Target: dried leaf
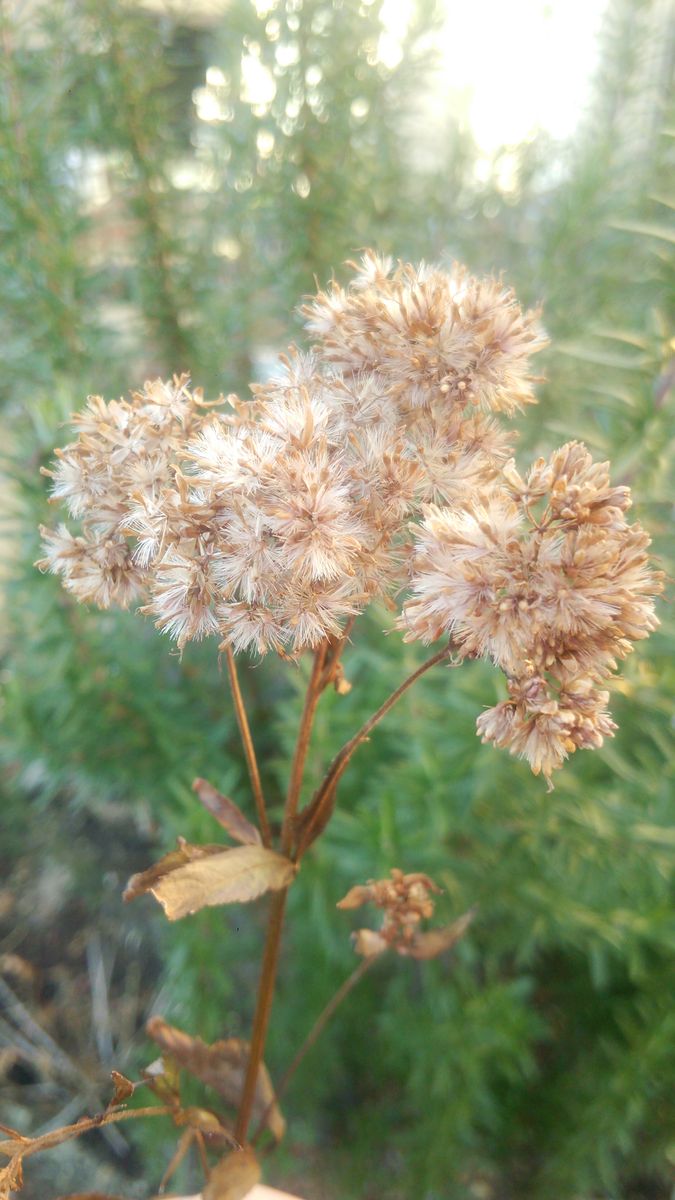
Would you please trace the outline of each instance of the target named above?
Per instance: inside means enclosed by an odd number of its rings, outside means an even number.
[[[333,672],[333,687],[338,695],[347,695],[352,689],[352,684],[345,678],[343,665],[338,659]]]
[[[423,960],[434,958],[446,951],[456,944],[464,934],[473,920],[475,913],[475,909],[471,909],[450,925],[416,934],[414,940],[407,946],[397,947],[397,953]]]
[[[6,1167],[0,1169],[0,1200],[9,1200],[11,1192],[22,1190],[23,1182],[23,1171],[21,1159],[11,1161]]]
[[[364,957],[373,957],[383,952],[389,948],[387,942],[375,931],[368,929],[362,929],[355,932],[352,936],[356,953]]]
[[[194,1038],[156,1016],[147,1023],[147,1032],[165,1053],[208,1086],[213,1088],[235,1109],[239,1107],[249,1055],[249,1044],[239,1039],[222,1040],[209,1045],[198,1038]],[[275,1094],[267,1068],[261,1063],[258,1075],[254,1100],[253,1115],[258,1121],[266,1114],[266,1122],[277,1142],[283,1138],[285,1131],[285,1121],[275,1100]]]
[[[202,1193],[203,1200],[243,1200],[261,1179],[261,1170],[251,1147],[245,1147],[230,1154],[216,1164]]]
[[[179,867],[164,875],[149,889],[164,909],[168,919],[175,920],[209,906],[253,900],[268,890],[278,890],[289,885],[296,872],[296,867],[288,858],[261,846],[248,845],[229,850]]]
[[[134,1084],[119,1072],[115,1070],[111,1070],[111,1077],[113,1082],[114,1090],[113,1096],[108,1105],[109,1109],[123,1104],[133,1095],[134,1089]]]
[[[180,1127],[185,1125],[194,1130],[198,1130],[211,1138],[235,1147],[238,1143],[230,1129],[226,1127],[216,1113],[210,1110],[194,1106],[190,1106],[179,1110],[173,1117],[175,1124]]]
[[[170,1106],[178,1105],[180,1101],[180,1082],[179,1077],[180,1071],[178,1063],[167,1054],[152,1062],[142,1073],[144,1079],[155,1095]]]
[[[261,845],[261,836],[259,831],[244,815],[235,803],[228,797],[220,793],[207,781],[201,778],[196,778],[192,786],[197,796],[204,806],[234,840],[244,844]]]
[[[208,845],[200,846],[188,844],[183,838],[178,838],[178,849],[170,852],[148,869],[132,876],[129,880],[123,894],[123,899],[127,902],[151,890],[160,879],[181,867],[196,860],[215,854],[223,852],[223,845]]]
[[[372,898],[372,890],[369,886],[357,885],[352,887],[342,900],[336,904],[336,908],[344,910],[355,909],[369,902]]]

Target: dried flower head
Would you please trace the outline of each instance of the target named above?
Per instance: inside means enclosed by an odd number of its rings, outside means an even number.
[[[392,595],[404,585],[408,524],[428,501],[449,502],[467,489],[480,490],[493,480],[510,453],[507,433],[472,405],[473,393],[458,384],[452,396],[440,376],[432,388],[427,368],[410,367],[426,397],[423,406],[389,369],[378,371],[370,358],[340,368],[321,345],[311,355],[289,352],[281,378],[255,388],[248,404],[230,397],[229,409],[205,404],[200,393],[190,391],[187,377],[151,382],[127,401],[106,402],[95,396],[74,422],[79,438],[57,453],[51,498],[66,503],[72,517],[82,522],[81,536],[75,538],[64,528],[45,534],[46,552],[39,566],[60,574],[76,598],[106,607],[145,597],[144,609],[182,648],[186,642],[214,634],[237,650],[283,650],[297,653],[335,634],[374,597]],[[445,380],[453,353],[456,371],[467,372],[462,320],[483,328],[480,354],[475,336],[472,353],[486,366],[487,323],[521,321],[513,299],[505,290],[462,277],[466,296],[454,335],[445,334]],[[442,272],[417,272],[428,312],[447,324],[441,309],[455,285]],[[521,370],[524,344],[536,350],[537,340],[524,334],[495,353]],[[415,357],[418,333],[403,325],[398,338]],[[352,289],[365,305],[370,295],[361,270]],[[374,287],[380,277],[368,259]]]
[[[309,332],[319,340],[324,357],[345,372],[377,370],[383,377],[394,400],[406,408],[425,408],[442,396],[447,404],[464,408],[467,403],[492,411],[513,412],[534,400],[528,363],[530,355],[546,344],[535,313],[522,313],[512,291],[493,279],[476,280],[457,264],[450,273],[423,264],[417,267],[401,264],[393,271],[391,261],[367,252],[350,287],[345,290],[335,284],[328,293],[321,293],[303,310]]]
[[[648,537],[638,525],[627,525],[628,488],[611,486],[606,464],[594,464],[585,448],[573,442],[520,477],[511,459],[510,431],[499,422],[533,400],[528,357],[545,343],[535,314],[522,312],[510,291],[493,280],[474,280],[463,268],[395,267],[369,253],[346,290],[335,285],[303,310],[316,345],[308,355],[291,348],[278,378],[252,388],[252,399],[206,402],[185,376],[149,382],[126,402],[93,397],[74,421],[77,438],[55,455],[51,500],[64,503],[80,528],[45,530],[42,569],[57,573],[76,599],[103,607],[137,602],[179,646],[211,635],[235,651],[300,653],[342,633],[347,622],[378,597],[390,604],[411,585],[401,622],[408,637],[429,641],[450,632],[465,655],[490,657],[508,676],[510,698],[478,720],[482,737],[524,755],[546,777],[576,747],[598,745],[612,729],[603,682],[636,641],[654,628],[653,598],[661,583],[647,562]]]
[[[365,957],[372,957],[391,948],[401,955],[422,959],[435,957],[455,944],[467,929],[474,914],[473,910],[463,915],[451,925],[423,932],[419,924],[433,915],[435,906],[432,896],[442,891],[427,874],[419,873],[404,874],[399,868],[393,868],[390,872],[391,878],[354,886],[336,906],[341,909],[355,909],[370,902],[384,912],[383,923],[378,930],[362,929],[353,934],[355,951]]]
[[[482,737],[525,757],[534,771],[548,778],[576,748],[598,747],[615,728],[606,710],[608,694],[603,685],[638,641],[657,626],[653,598],[662,588],[661,574],[650,569],[648,536],[638,523],[628,525],[624,514],[630,503],[629,488],[611,486],[607,463],[595,464],[587,450],[573,441],[555,452],[548,461],[538,460],[523,480],[512,462],[504,470],[502,484],[483,497],[470,497],[450,508],[429,508],[418,532],[412,567],[412,598],[406,603],[402,620],[408,636],[428,642],[449,633],[464,655],[489,657],[507,675],[510,699],[481,715],[477,728]]]

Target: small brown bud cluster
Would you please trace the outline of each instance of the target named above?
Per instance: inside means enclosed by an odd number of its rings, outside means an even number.
[[[419,924],[433,915],[435,904],[431,896],[442,891],[427,874],[419,873],[404,874],[399,868],[393,868],[390,872],[391,878],[375,881],[353,887],[337,905],[338,909],[351,910],[370,902],[383,911],[385,919],[378,930],[360,929],[353,936],[356,953],[367,958],[377,955],[388,949],[394,950],[400,955],[422,959],[435,957],[452,946],[463,935],[473,917],[473,911],[466,913],[451,925],[422,932]]]

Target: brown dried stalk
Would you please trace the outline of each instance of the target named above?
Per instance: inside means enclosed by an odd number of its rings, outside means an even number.
[[[285,888],[272,898],[252,1032],[250,1055],[236,1127],[236,1136],[243,1143],[246,1137],[254,1100],[258,1071],[263,1057],[273,998],[287,893]],[[326,685],[323,678],[324,663],[328,646],[324,642],[314,654],[314,663],[307,691],[292,763],[283,821],[281,840],[283,853],[289,853],[292,844],[293,830],[313,721],[321,693]]]
[[[269,1114],[273,1103],[279,1103],[285,1093],[292,1078],[307,1054],[313,1047],[343,1001],[377,960],[376,955],[368,958],[363,958],[330,999],[316,1020],[296,1054],[276,1085],[275,1098],[264,1112],[252,1141],[252,1145],[256,1145],[267,1125]]]
[[[299,831],[296,857],[298,861],[324,829],[333,811],[337,786],[358,746],[365,741],[372,730],[391,709],[405,692],[424,674],[435,665],[450,658],[452,646],[447,644],[442,650],[428,659],[408,677],[399,686],[351,739],[346,743],[333,760],[324,779],[310,804],[299,816]]]
[[[245,706],[240,688],[235,659],[231,648],[228,644],[225,648],[225,653],[230,684],[234,705],[255,802],[263,843],[268,848],[271,843],[271,836],[261,779]]]
[[[236,1136],[241,1142],[245,1141],[253,1105],[257,1075],[263,1056],[273,997],[285,908],[287,888],[275,894],[272,899],[252,1033],[250,1058],[236,1128]],[[434,665],[448,659],[453,647],[447,645],[411,674],[388,698],[337,755],[314,799],[305,811],[309,818],[301,827],[301,836],[296,853],[297,861],[324,828],[332,813],[337,785],[356,749],[409,688]],[[327,649],[326,643],[315,652],[313,669],[308,686],[292,766],[281,838],[283,853],[290,853],[293,841],[297,807],[313,721],[320,696],[328,681],[322,671]],[[315,1041],[335,1009],[329,1005],[330,1010],[314,1036]]]
[[[21,1167],[24,1159],[78,1137],[89,1131],[130,1119],[155,1116],[163,1116],[171,1114],[173,1108],[166,1106],[153,1106],[132,1110],[127,1109],[108,1111],[89,1118],[83,1118],[75,1123],[46,1133],[34,1138],[30,1138],[19,1135],[3,1126],[3,1130],[15,1134],[10,1139],[0,1142],[0,1152],[9,1158],[9,1162],[0,1171],[0,1189],[6,1180],[10,1188],[19,1186],[18,1182],[21,1178]]]

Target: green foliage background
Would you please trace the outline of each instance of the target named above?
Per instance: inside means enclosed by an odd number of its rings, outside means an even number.
[[[301,295],[366,244],[405,258],[464,259],[473,271],[503,271],[525,303],[542,302],[551,340],[538,407],[522,424],[523,459],[579,435],[635,489],[635,514],[651,528],[666,568],[672,515],[675,384],[673,11],[659,0],[610,0],[591,110],[570,145],[539,138],[496,154],[487,179],[475,172],[479,152],[458,116],[441,127],[430,162],[417,154],[439,12],[429,0],[417,0],[398,66],[386,70],[376,56],[381,6],[342,0],[290,0],[261,7],[234,0],[216,17],[164,15],[114,0],[60,0],[3,15],[0,114],[0,311],[4,335],[2,687],[3,857],[11,887],[25,890],[18,935],[0,944],[33,960],[44,933],[28,915],[36,875],[50,863],[67,871],[60,902],[69,922],[107,931],[102,963],[121,1008],[131,985],[119,962],[137,963],[138,1010],[105,1046],[90,1020],[81,1061],[99,1088],[112,1064],[132,1072],[149,1059],[141,1022],[151,1008],[207,1038],[247,1032],[252,1010],[262,912],[202,914],[167,930],[150,904],[124,911],[118,898],[125,873],[149,862],[179,834],[212,841],[216,829],[190,798],[197,773],[249,804],[229,698],[212,647],[190,647],[182,660],[136,615],[87,612],[32,568],[47,507],[39,467],[66,436],[59,425],[93,390],[112,397],[151,375],[187,369],[208,394],[246,386],[301,329],[293,310]],[[474,931],[446,962],[378,964],[302,1068],[285,1104],[291,1133],[268,1175],[312,1199],[666,1200],[675,1163],[675,1053],[672,799],[675,785],[673,615],[662,605],[662,630],[627,663],[614,705],[620,733],[600,753],[576,755],[549,796],[523,765],[477,743],[474,717],[499,694],[496,675],[478,664],[425,677],[361,751],[341,788],[339,810],[294,887],[268,1059],[273,1075],[282,1070],[330,994],[353,967],[348,921],[334,904],[353,882],[385,874],[392,865],[429,872],[445,888],[441,918],[479,904]],[[345,664],[353,691],[323,700],[312,749],[313,776],[418,660],[417,649],[403,646],[383,611],[359,620]],[[244,673],[268,793],[279,804],[307,671],[270,660]],[[72,1187],[112,1186],[137,1197],[155,1187],[170,1154],[168,1135],[153,1127],[121,1159],[93,1142],[75,1169],[64,1160],[28,1177],[27,1197]],[[68,1100],[68,1088],[24,1093],[4,1082],[9,1124],[49,1121]],[[273,70],[277,94],[262,108],[246,99],[242,54]],[[507,193],[497,185],[507,154],[516,183]],[[65,983],[53,1002],[70,1003]]]

